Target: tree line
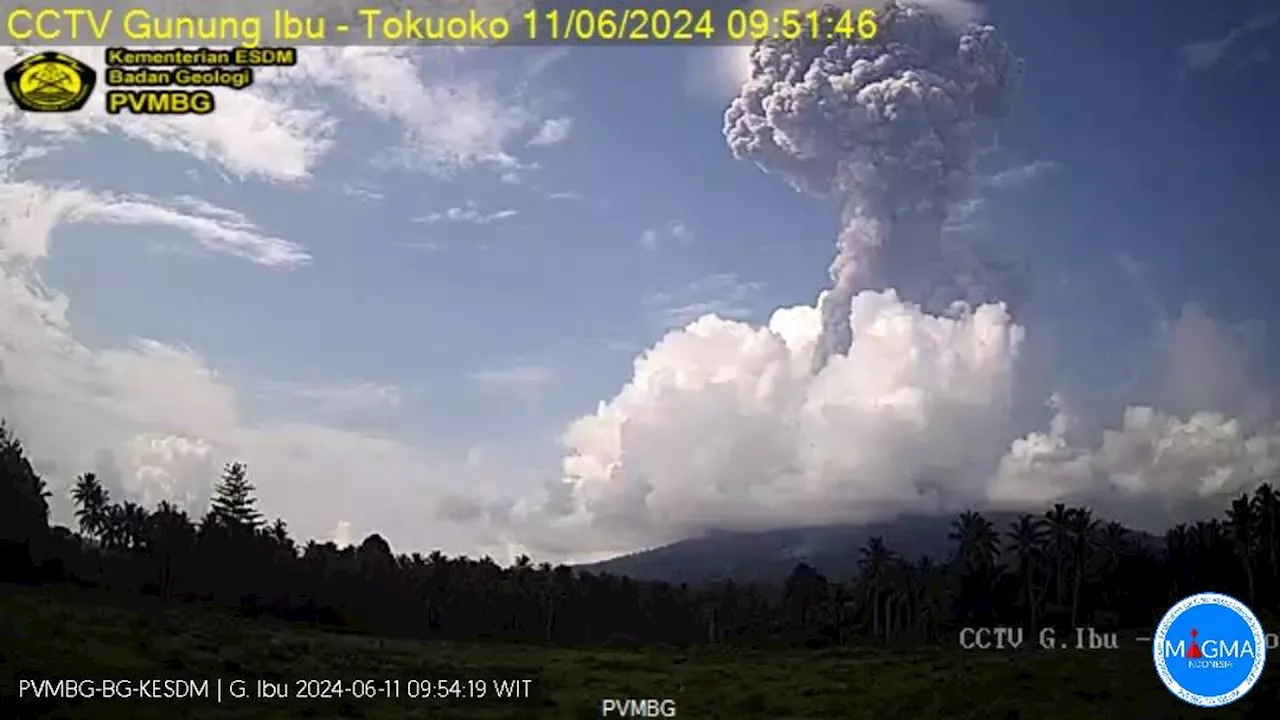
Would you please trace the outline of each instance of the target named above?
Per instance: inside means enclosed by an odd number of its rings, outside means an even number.
[[[284,520],[267,521],[258,509],[245,465],[227,464],[204,514],[197,519],[167,501],[150,508],[113,498],[94,473],[83,474],[73,483],[76,529],[49,525],[48,487],[26,458],[21,442],[0,423],[0,575],[7,581],[73,584],[112,593],[152,596],[166,602],[200,603],[244,613],[376,634],[448,639],[495,639],[569,644],[726,643],[824,646],[852,643],[932,643],[953,641],[960,626],[983,624],[1019,625],[1034,632],[1044,627],[1150,628],[1170,605],[1188,594],[1211,590],[1232,594],[1263,613],[1280,605],[1280,496],[1269,482],[1231,501],[1223,516],[1174,527],[1159,539],[1096,517],[1089,508],[1056,504],[1039,514],[1024,514],[1003,528],[976,511],[961,513],[951,524],[952,551],[944,557],[904,558],[877,536],[859,549],[856,577],[830,578],[801,562],[781,585],[719,581],[696,584],[645,581],[520,558],[504,567],[489,557],[446,556],[440,552],[397,554],[375,533],[356,546],[294,541]]]

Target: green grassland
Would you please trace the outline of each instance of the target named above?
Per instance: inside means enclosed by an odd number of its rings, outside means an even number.
[[[0,586],[0,718],[164,719],[184,718],[522,718],[571,719],[600,717],[601,698],[675,698],[679,718],[798,720],[973,718],[1044,720],[1073,718],[1143,720],[1202,717],[1280,718],[1280,669],[1275,662],[1249,697],[1224,710],[1201,711],[1182,705],[1165,691],[1152,670],[1146,646],[1135,642],[1116,651],[963,652],[958,650],[747,650],[727,648],[553,648],[505,643],[444,643],[372,638],[324,631],[193,608],[129,607],[102,596]],[[18,699],[18,680],[26,678],[199,678],[292,680],[310,678],[440,678],[533,679],[531,699],[365,700],[350,697],[318,701],[286,700],[103,700],[59,701]]]

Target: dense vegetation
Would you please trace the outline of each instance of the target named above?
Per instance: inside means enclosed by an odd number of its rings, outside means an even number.
[[[493,638],[560,643],[803,643],[811,646],[861,642],[927,642],[952,640],[959,625],[1000,623],[1036,629],[1045,625],[1150,628],[1171,602],[1193,592],[1216,590],[1233,594],[1269,616],[1280,600],[1280,497],[1269,484],[1232,501],[1225,517],[1171,529],[1158,549],[1118,524],[1099,522],[1087,508],[1056,505],[1041,515],[1024,515],[1006,528],[998,528],[976,511],[963,513],[953,523],[954,552],[947,558],[902,559],[876,537],[859,550],[859,577],[831,579],[800,563],[781,588],[727,581],[695,586],[640,581],[531,562],[527,556],[504,568],[489,558],[447,557],[440,553],[396,555],[378,534],[353,547],[311,541],[299,548],[280,519],[268,524],[258,511],[244,465],[227,466],[206,514],[197,521],[167,502],[148,510],[131,501],[115,502],[93,473],[79,477],[73,489],[79,532],[48,526],[47,489],[25,457],[19,440],[0,425],[0,547],[8,580],[66,581],[110,591],[217,604],[285,619],[346,626],[371,633],[432,638]]]
[[[1129,720],[1171,720],[1202,717],[1163,690],[1151,669],[1146,648],[1136,643],[1115,653],[1051,653],[961,652],[954,649],[746,649],[735,646],[562,647],[540,643],[469,643],[381,639],[347,633],[320,632],[300,624],[242,618],[122,595],[111,605],[101,593],[58,589],[31,590],[0,586],[0,635],[10,653],[0,652],[0,717],[16,720],[150,720],[244,718],[376,718],[380,720],[581,720],[600,717],[600,699],[613,697],[668,698],[675,700],[679,718],[706,720],[877,720],[892,718],[967,720],[1088,720],[1123,717]],[[272,681],[335,676],[378,678],[532,678],[533,692],[528,700],[386,701],[346,697],[322,701],[181,702],[170,700],[12,703],[15,679],[35,676],[91,678],[135,677],[264,678]],[[1269,673],[1247,699],[1211,717],[1274,719],[1276,707],[1264,703],[1276,695],[1276,677]],[[5,636],[5,627],[16,625],[18,638]]]
[[[1171,529],[1160,542],[1099,519],[1087,508],[1058,505],[999,528],[977,511],[963,513],[952,522],[954,549],[947,557],[900,558],[877,537],[858,549],[859,575],[831,579],[800,563],[780,587],[727,581],[696,585],[647,582],[520,559],[506,568],[487,558],[393,553],[382,537],[373,534],[355,547],[293,541],[283,520],[267,521],[258,510],[245,465],[227,465],[206,513],[196,521],[168,502],[151,509],[113,498],[92,473],[74,482],[77,530],[50,526],[47,485],[32,468],[18,439],[0,424],[0,566],[7,582],[47,585],[42,600],[1,600],[4,683],[27,673],[101,675],[118,667],[297,677],[303,645],[309,670],[422,673],[423,663],[456,676],[503,658],[504,673],[539,677],[539,710],[449,711],[448,717],[592,717],[600,694],[612,688],[642,696],[681,698],[694,717],[853,718],[908,712],[924,717],[987,717],[998,706],[1002,717],[1093,717],[1122,707],[1128,717],[1177,717],[1186,710],[1160,688],[1140,642],[1102,655],[960,653],[956,647],[959,627],[979,624],[1150,629],[1165,608],[1184,595],[1211,589],[1237,595],[1260,611],[1268,625],[1280,600],[1280,499],[1269,484],[1233,500],[1224,517]],[[1273,716],[1280,707],[1272,671],[1261,688],[1231,710],[1238,717]],[[145,605],[146,615],[101,615],[63,608],[60,597],[86,595],[101,603]],[[501,647],[490,643],[420,645],[441,640],[508,640]],[[14,717],[52,717],[26,703]],[[116,638],[75,648],[95,634]],[[340,716],[361,716],[348,702]],[[403,637],[392,643],[358,636]],[[137,654],[115,664],[118,652]]]

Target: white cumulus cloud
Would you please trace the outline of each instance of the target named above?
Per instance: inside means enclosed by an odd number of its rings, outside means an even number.
[[[865,519],[900,510],[957,507],[986,495],[987,473],[1007,448],[1015,366],[1023,344],[1023,332],[999,305],[987,305],[949,317],[931,317],[888,292],[859,294],[849,311],[857,339],[848,354],[835,358],[816,376],[810,373],[811,359],[822,328],[815,307],[782,309],[762,328],[707,315],[670,334],[636,360],[633,379],[597,412],[574,423],[565,435],[564,485],[568,502],[557,502],[558,513],[533,512],[519,532],[553,546],[565,541],[560,533],[591,537],[591,549],[630,549],[713,528],[740,529]]]
[[[930,314],[888,292],[858,293],[850,306],[853,346],[814,374],[809,363],[822,330],[816,306],[779,309],[762,328],[709,314],[673,331],[637,358],[630,381],[593,413],[573,422],[564,435],[563,477],[549,484],[544,497],[525,500],[505,514],[451,512],[454,522],[486,522],[501,536],[542,552],[586,559],[660,544],[713,530],[750,530],[888,518],[900,513],[953,512],[970,508],[1038,509],[1053,501],[1086,502],[1113,516],[1137,520],[1156,530],[1189,501],[1218,501],[1280,474],[1280,425],[1267,413],[1267,391],[1241,363],[1250,354],[1245,335],[1191,306],[1168,329],[1147,370],[1150,402],[1127,404],[1118,415],[1085,421],[1061,393],[1049,397],[1052,414],[1041,429],[1019,409],[1017,398],[1025,389],[1027,329],[1014,322],[1001,304],[958,305],[945,315]],[[1207,381],[1191,390],[1182,382],[1193,376]],[[480,509],[497,501],[470,499]]]

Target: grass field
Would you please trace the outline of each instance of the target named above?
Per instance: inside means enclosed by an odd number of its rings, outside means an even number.
[[[892,652],[865,650],[763,652],[732,649],[558,649],[510,644],[414,642],[329,633],[196,609],[129,609],[92,595],[1,586],[0,591],[0,718],[170,719],[179,718],[524,718],[569,719],[599,717],[602,698],[673,698],[678,718],[798,720],[981,718],[1038,720],[1112,718],[1162,720],[1187,717],[1280,718],[1280,670],[1273,665],[1249,697],[1226,709],[1198,712],[1174,700],[1158,682],[1143,644],[1115,651],[972,652],[929,650]],[[298,679],[364,678],[401,680],[400,700],[357,699],[351,695],[323,700],[229,698],[200,700],[36,700],[18,697],[20,679],[159,678],[221,679],[226,689],[232,679],[278,681],[293,686]],[[530,699],[408,699],[409,679],[532,679]]]

